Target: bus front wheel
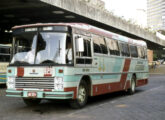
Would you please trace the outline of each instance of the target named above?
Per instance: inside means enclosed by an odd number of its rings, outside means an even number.
[[[78,91],[78,95],[76,100],[70,101],[70,106],[75,109],[81,108],[85,106],[87,102],[88,96],[88,92],[87,85],[85,81],[82,81],[79,86]]]
[[[28,106],[34,106],[38,105],[41,101],[41,99],[33,99],[23,98],[24,103]]]

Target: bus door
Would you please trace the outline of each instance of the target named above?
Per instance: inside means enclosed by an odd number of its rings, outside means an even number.
[[[93,44],[94,58],[94,62],[93,67],[97,67],[98,68],[98,72],[102,73],[105,72],[106,68],[105,61],[105,59],[108,54],[108,52],[105,40],[103,37],[95,35],[93,35],[92,39],[93,37]]]
[[[81,67],[82,68],[82,72],[85,73],[89,73],[91,71],[92,63],[92,59],[91,44],[91,40],[89,36],[77,35],[75,35],[75,66]]]

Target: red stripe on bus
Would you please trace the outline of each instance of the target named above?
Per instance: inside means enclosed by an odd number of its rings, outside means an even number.
[[[104,94],[109,93],[115,92],[119,91],[124,90],[121,86],[121,82],[118,82],[114,83],[109,83],[103,84],[93,85],[93,96]],[[147,84],[148,83],[148,79],[139,79],[141,80],[137,80],[136,87],[142,86]],[[127,81],[126,84],[125,90],[129,89],[130,87],[130,81]]]
[[[44,74],[44,77],[51,77],[53,75],[51,74]]]
[[[137,87],[145,85],[148,83],[148,79],[140,79],[142,80],[138,80],[137,79],[136,84]]]
[[[128,73],[122,73],[120,81],[120,83],[123,90],[125,85],[126,84],[127,78]],[[131,59],[125,59],[124,67],[123,68],[123,72],[128,72],[130,67]]]
[[[128,90],[130,87],[130,80],[126,82],[126,85],[125,90]]]
[[[93,96],[104,94],[109,93],[116,92],[124,89],[121,87],[121,83],[119,82],[114,82],[116,83],[111,83],[101,84],[93,85]],[[126,86],[127,90],[130,86],[130,81],[127,81]]]
[[[130,86],[130,82],[131,81],[127,81],[127,77],[128,74],[126,73],[122,73],[121,76],[120,82],[110,83],[106,84],[108,83],[105,84],[93,85],[93,96],[99,95],[103,94],[117,91],[124,90],[125,84],[126,86],[125,90],[126,88],[127,90]],[[125,59],[123,70],[123,72],[128,72],[130,67],[131,59]],[[127,82],[126,84],[126,80]]]
[[[77,97],[77,87],[72,87],[68,88],[64,88],[64,92],[68,92],[73,91],[74,93],[74,99],[78,98]]]
[[[130,67],[131,59],[125,59],[124,68],[123,67],[123,72],[128,72]]]
[[[19,77],[23,77],[24,75],[24,68],[22,67],[18,67],[17,70],[17,76]]]

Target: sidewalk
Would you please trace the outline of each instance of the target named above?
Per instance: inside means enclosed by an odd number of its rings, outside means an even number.
[[[149,73],[152,74],[165,74],[165,65],[157,65],[155,69],[153,68],[149,69]]]

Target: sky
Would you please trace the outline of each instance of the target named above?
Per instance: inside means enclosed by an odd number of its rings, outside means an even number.
[[[135,15],[137,9],[145,9],[146,11],[147,5],[147,0],[101,0],[105,2],[105,6],[107,10],[108,8],[108,10],[113,12],[114,14],[122,17],[122,16],[126,19],[134,18],[136,17],[136,13]]]

